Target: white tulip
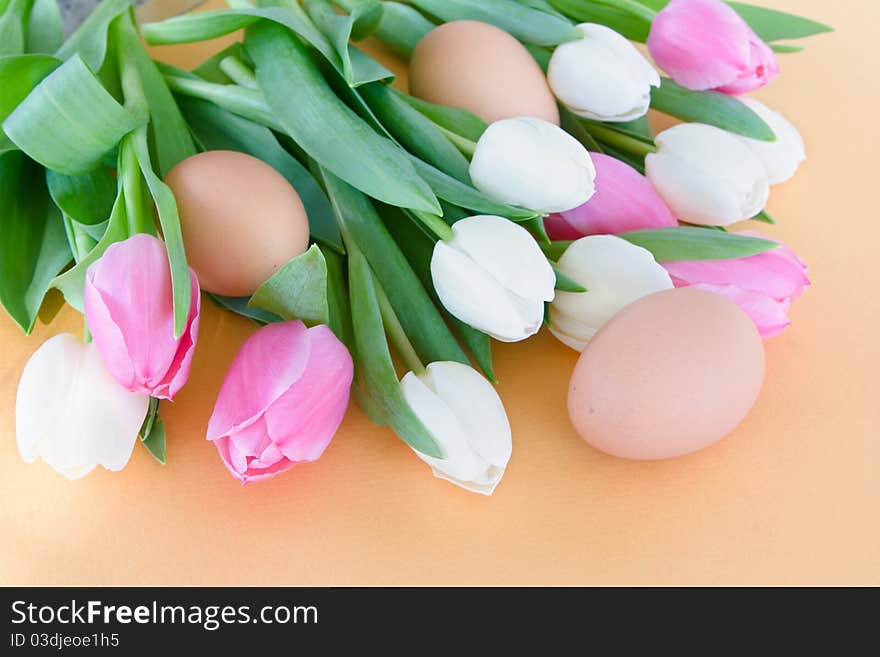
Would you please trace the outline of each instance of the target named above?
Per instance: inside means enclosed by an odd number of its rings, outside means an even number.
[[[434,458],[416,451],[417,455],[432,467],[434,475],[473,492],[491,495],[503,476],[512,452],[512,441],[510,425],[501,399],[492,385],[471,367],[457,362],[436,362],[429,365],[421,376],[410,372],[404,376],[401,386],[406,401],[444,452],[445,458]]]
[[[482,215],[463,219],[452,225],[453,239],[435,244],[431,262],[431,273],[435,290],[444,307],[459,320],[501,341],[512,342],[523,340],[538,332],[543,321],[544,303],[554,298],[555,274],[539,246],[526,229],[510,221],[496,216]]]
[[[726,226],[755,216],[764,208],[769,197],[769,183],[767,173],[760,159],[740,139],[725,131],[712,126],[694,123],[684,123],[657,134],[655,142],[659,151],[646,156],[646,174],[662,197],[680,220],[693,224]]]
[[[559,260],[558,269],[587,289],[584,293],[558,292],[550,309],[551,331],[561,342],[578,351],[582,351],[593,336],[608,320],[627,305],[649,294],[673,288],[672,280],[664,268],[657,263],[650,252],[616,236],[598,235],[582,238],[572,243]]]
[[[576,27],[585,38],[558,46],[551,57],[548,70],[548,82],[556,97],[576,115],[597,121],[624,122],[638,119],[647,113],[651,100],[651,88],[660,86],[660,76],[650,63],[627,39],[606,26],[584,22]]]
[[[30,464],[40,457],[54,469],[71,480],[87,475],[98,464],[111,471],[119,471],[127,464],[149,405],[149,395],[130,392],[119,385],[107,370],[95,345],[84,343],[69,334],[60,334],[46,341],[31,357],[25,367],[19,383],[16,402],[16,431],[18,448],[24,461]]]
[[[739,137],[763,163],[771,185],[775,185],[785,182],[793,177],[801,164],[806,160],[805,144],[797,128],[792,124],[781,114],[771,109],[756,99],[741,96],[740,100],[757,114],[772,129],[776,136],[776,141],[771,142]]]
[[[496,121],[491,124],[478,140],[470,167],[470,176],[476,188],[495,201],[518,206],[545,213],[566,211],[582,205],[594,195],[596,171],[588,152],[581,143],[556,125],[540,119],[528,117],[518,117]]]

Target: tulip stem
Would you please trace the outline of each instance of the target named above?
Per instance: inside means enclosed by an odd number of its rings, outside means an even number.
[[[585,123],[584,125],[587,131],[595,138],[626,153],[642,157],[658,152],[655,145],[635,138],[606,126],[596,123]]]
[[[373,275],[373,280],[380,311],[384,325],[395,350],[404,362],[408,369],[418,375],[424,372],[425,368],[403,328],[388,298],[378,280]]]
[[[234,56],[228,56],[221,60],[219,66],[220,70],[228,76],[232,81],[241,86],[250,89],[259,90],[258,84],[253,70],[248,67],[242,60]]]

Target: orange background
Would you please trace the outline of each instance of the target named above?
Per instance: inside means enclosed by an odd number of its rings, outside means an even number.
[[[69,310],[26,340],[5,315],[0,321],[0,584],[284,584],[293,585],[492,584],[880,584],[880,447],[878,253],[877,162],[880,94],[875,40],[880,4],[869,0],[763,0],[764,4],[814,17],[837,27],[837,33],[808,40],[805,54],[782,56],[783,76],[758,95],[788,115],[803,130],[811,157],[794,181],[774,190],[769,210],[781,223],[769,232],[793,245],[812,265],[813,287],[793,309],[794,327],[767,343],[768,367],[765,388],[753,413],[733,436],[696,455],[668,462],[636,463],[610,458],[586,446],[569,427],[564,398],[576,355],[544,332],[528,342],[494,347],[501,389],[514,431],[514,455],[494,498],[472,495],[437,479],[390,431],[372,426],[354,405],[323,459],[270,481],[243,488],[230,477],[204,433],[225,369],[254,326],[205,302],[199,346],[190,382],[174,404],[162,406],[169,436],[168,465],[162,468],[139,446],[123,473],[100,471],[72,484],[41,463],[24,465],[15,447],[13,410],[17,381],[26,360],[44,339],[60,331],[80,332],[80,316]],[[186,66],[213,51],[214,46],[157,49],[158,56]]]

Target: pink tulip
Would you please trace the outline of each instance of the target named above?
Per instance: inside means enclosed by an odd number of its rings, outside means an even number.
[[[808,266],[789,247],[782,245],[776,249],[743,259],[663,263],[676,287],[692,286],[726,296],[742,308],[754,321],[762,337],[769,338],[781,333],[791,322],[788,316],[791,302],[800,297],[810,282],[807,276]],[[743,231],[738,234],[771,239],[757,232]]]
[[[179,338],[174,338],[174,317],[171,278],[165,243],[152,235],[138,234],[125,241],[111,245],[100,259],[91,265],[87,271],[84,292],[85,316],[95,343],[109,372],[127,390],[144,393],[154,397],[171,400],[188,379],[199,328],[200,292],[196,274],[190,270],[192,297],[186,328]]]
[[[596,172],[596,192],[590,200],[575,209],[548,216],[545,223],[549,236],[555,240],[573,240],[587,235],[612,234],[633,230],[677,226],[677,220],[646,178],[633,168],[621,161],[603,154],[591,153]]]
[[[680,85],[693,90],[713,89],[727,94],[742,94],[761,88],[774,80],[779,72],[778,60],[774,52],[730,6],[720,0],[673,0],[654,18],[647,44],[650,52],[656,63]]]
[[[230,366],[208,425],[207,438],[214,442],[227,468],[243,484],[273,477],[299,463],[317,460],[327,447],[341,422],[347,407],[353,375],[353,361],[348,351],[327,326],[322,325],[307,329],[300,320],[267,325],[256,332],[244,343]]]

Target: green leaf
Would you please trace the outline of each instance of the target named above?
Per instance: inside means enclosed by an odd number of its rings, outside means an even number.
[[[253,25],[263,19],[292,32],[310,46],[316,49],[346,80],[348,84],[355,86],[374,79],[378,69],[386,71],[373,60],[374,66],[366,61],[367,56],[362,53],[356,55],[348,54],[352,59],[348,72],[337,48],[313,22],[297,2],[280,2],[284,7],[275,6],[256,8],[205,11],[182,15],[156,23],[148,23],[141,26],[141,32],[147,43],[157,45],[196,42],[216,38]],[[360,79],[358,75],[364,75],[367,79]]]
[[[386,85],[381,83],[374,83],[360,87],[360,92],[377,117],[394,138],[412,153],[450,176],[465,184],[470,184],[469,162],[436,125],[429,119],[405,102]]]
[[[53,57],[37,54],[0,57],[0,125],[43,79],[58,67],[62,63]],[[0,129],[0,153],[18,148],[6,136],[4,132]]]
[[[349,253],[349,275],[350,297],[359,368],[371,397],[381,409],[380,414],[385,417],[398,436],[419,452],[437,458],[443,458],[443,451],[426,428],[412,410],[404,398],[394,367],[386,337],[371,270],[364,255],[353,245],[347,245]]]
[[[0,301],[12,318],[25,333],[30,333],[44,298],[55,276],[72,258],[60,212],[49,200],[43,170],[17,150],[0,155],[0,206],[2,213],[0,224]]]
[[[234,57],[239,59],[252,66],[244,47],[241,42],[236,42],[210,57],[193,70],[192,74],[207,81],[222,84],[231,84],[232,80],[224,73],[220,67],[220,63],[228,57]],[[178,74],[183,71],[177,71]]]
[[[180,104],[198,140],[209,150],[232,150],[246,153],[264,161],[281,173],[296,190],[302,201],[306,210],[313,238],[339,252],[345,252],[330,202],[322,189],[305,167],[284,149],[269,129],[247,120],[205,101],[194,99],[185,99]]]
[[[335,49],[342,67],[342,77],[353,87],[369,82],[393,78],[393,73],[380,64],[374,59],[349,44],[356,21],[363,18],[363,11],[369,11],[364,4],[358,4],[357,14],[342,15],[335,12],[327,0],[305,0],[303,6],[316,27],[322,32]],[[373,3],[374,8],[382,9],[378,3]]]
[[[89,225],[99,224],[107,220],[115,203],[117,182],[110,170],[103,167],[99,167],[91,172],[77,176],[69,176],[49,170],[46,171],[46,179],[49,193],[56,206],[67,216],[80,224]]]
[[[172,191],[154,172],[148,148],[146,126],[136,130],[131,136],[131,142],[141,171],[154,202],[158,214],[167,251],[171,273],[175,324],[174,337],[179,337],[186,328],[191,305],[192,287],[190,273],[186,258],[177,204]]]
[[[342,102],[327,84],[305,47],[287,31],[274,24],[265,22],[249,28],[246,33],[246,46],[257,67],[257,79],[269,105],[291,138],[322,166],[366,194],[389,204],[431,212],[439,212],[439,204],[427,183],[418,176],[404,151],[391,141],[379,135]],[[290,102],[295,97],[308,98],[308,102]]]
[[[443,129],[461,136],[473,142],[477,142],[489,125],[482,119],[469,111],[458,108],[435,104],[417,98],[393,88],[391,91]]]
[[[620,233],[618,236],[651,252],[658,262],[735,259],[752,256],[779,247],[777,242],[725,232],[695,227],[672,227],[670,228],[643,230]]]
[[[364,195],[329,172],[323,171],[325,186],[343,232],[347,248],[352,241],[368,260],[414,348],[423,362],[446,361],[468,362],[467,358],[444,322],[442,317],[403,254],[383,224],[370,200]]]
[[[67,303],[79,311],[84,313],[84,305],[83,298],[85,278],[88,267],[99,259],[110,245],[128,238],[128,229],[124,194],[120,185],[118,189],[117,196],[103,235],[91,251],[84,257],[79,260],[75,266],[54,278],[51,285],[62,293]]]
[[[620,9],[582,0],[549,0],[551,5],[570,18],[579,23],[583,22],[598,23],[609,27],[629,39],[640,42],[646,42],[650,29],[650,22],[644,18]]]
[[[769,141],[775,141],[775,135],[770,127],[753,111],[734,97],[713,91],[692,91],[684,88],[667,78],[661,78],[661,87],[652,89],[651,107],[656,110],[686,121],[709,124],[731,132],[755,139]]]
[[[142,444],[149,452],[160,464],[165,465],[166,461],[166,435],[164,423],[161,419],[157,419],[152,425],[150,433],[145,437],[141,438]]]
[[[549,13],[523,5],[513,0],[482,0],[475,2],[468,0],[411,0],[411,4],[445,22],[460,20],[475,20],[492,24],[506,31],[522,42],[542,46],[554,46],[565,42],[577,40],[583,36],[569,21]]]
[[[438,197],[455,205],[469,209],[479,213],[506,217],[516,221],[527,221],[541,215],[531,210],[503,204],[493,201],[471,186],[461,182],[413,156],[412,160],[416,170],[428,183]]]
[[[177,164],[190,156],[195,155],[197,151],[188,127],[163,77],[143,46],[136,32],[130,15],[125,15],[116,22],[116,33],[119,45],[119,55],[126,60],[123,69],[130,65],[136,70],[144,100],[148,108],[150,117],[150,128],[160,175],[164,177]]]
[[[26,32],[27,18],[34,0],[10,0],[0,15],[0,56],[19,55],[24,53],[26,48]]]
[[[279,316],[286,320],[300,319],[308,325],[328,324],[329,320],[327,264],[318,245],[313,245],[306,253],[294,257],[256,290],[250,300],[248,306],[263,309]]]
[[[41,53],[50,54],[55,52],[61,45],[63,41],[63,22],[57,0],[35,0],[30,15],[26,36],[26,50],[30,53]]]
[[[105,89],[80,56],[74,56],[46,77],[16,108],[3,122],[3,129],[9,139],[32,158],[48,168],[70,175],[78,175],[94,169],[108,151],[112,150],[123,136],[143,123],[119,104]]]
[[[410,6],[399,2],[382,2],[383,11],[381,19],[373,35],[398,54],[408,58],[419,41],[436,26],[417,10]]]
[[[107,53],[108,43],[108,31],[111,22],[122,13],[128,11],[131,5],[131,0],[102,0],[93,11],[80,25],[76,30],[61,46],[55,54],[58,59],[65,60],[79,54],[92,70],[97,71],[102,67]]]
[[[266,324],[284,321],[281,317],[273,313],[249,306],[250,297],[228,297],[211,293],[207,293],[209,297],[220,307],[264,325]]]
[[[752,218],[754,220],[769,224],[776,224],[775,220],[766,210],[762,210],[759,214]]]
[[[328,251],[325,255],[328,276],[327,281],[327,295],[329,315],[328,325],[334,333],[347,347],[355,360],[357,360],[350,305],[348,295],[344,256],[334,251]]]
[[[801,52],[806,48],[799,46],[774,43],[770,45],[772,50],[779,54],[793,54]]]
[[[773,9],[737,2],[727,3],[736,10],[764,41],[774,41],[782,39],[798,39],[833,31],[832,27],[816,21]]]

